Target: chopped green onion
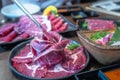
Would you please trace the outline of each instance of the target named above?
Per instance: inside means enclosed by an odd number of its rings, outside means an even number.
[[[83,24],[82,23],[82,28],[85,29],[87,29],[88,24],[85,20]]]
[[[92,40],[95,40],[100,39],[104,37],[111,32],[98,32],[90,36],[91,41]]]
[[[72,50],[80,46],[78,45],[80,44],[77,44],[73,43],[69,45],[66,47],[70,50]]]

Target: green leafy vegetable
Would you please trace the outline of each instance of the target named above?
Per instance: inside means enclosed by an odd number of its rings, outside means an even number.
[[[58,13],[54,10],[52,10],[51,12],[52,14],[56,14]]]
[[[95,33],[92,35],[90,37],[91,40],[95,40],[100,39],[104,37],[111,32],[105,32],[101,31],[96,33]]]
[[[69,45],[66,47],[70,50],[72,50],[80,46],[78,45],[80,44],[77,44],[73,43]]]
[[[108,43],[108,45],[110,45],[118,41],[120,41],[120,30],[117,26],[115,32],[112,37]]]
[[[88,24],[85,20],[83,24],[82,23],[82,28],[85,29],[87,29]]]

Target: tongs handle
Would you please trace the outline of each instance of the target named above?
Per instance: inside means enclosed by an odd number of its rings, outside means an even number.
[[[28,9],[25,9],[23,5],[17,0],[13,0],[14,3],[27,15],[36,25],[42,29],[42,27],[40,23],[29,13],[30,12],[26,10]]]

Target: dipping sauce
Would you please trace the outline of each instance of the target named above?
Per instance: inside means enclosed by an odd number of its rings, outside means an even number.
[[[111,80],[120,80],[120,68],[118,69],[113,70],[106,72],[105,71],[105,75]]]

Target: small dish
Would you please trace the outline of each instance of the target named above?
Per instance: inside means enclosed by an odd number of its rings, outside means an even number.
[[[72,12],[71,15],[74,20],[86,18],[91,17],[95,17],[99,16],[95,11],[91,11],[87,10],[88,11],[81,10],[80,11]]]
[[[20,10],[18,6],[17,8],[17,5],[13,4],[6,6],[1,9],[1,12],[5,17],[10,18],[18,18],[23,15],[26,15],[23,13],[24,12]],[[34,4],[26,3],[24,3],[23,6],[32,14],[34,14],[40,11],[40,7]]]
[[[71,14],[72,18],[76,20],[79,19],[88,17],[86,13],[82,11],[78,11],[76,12],[72,12]]]

